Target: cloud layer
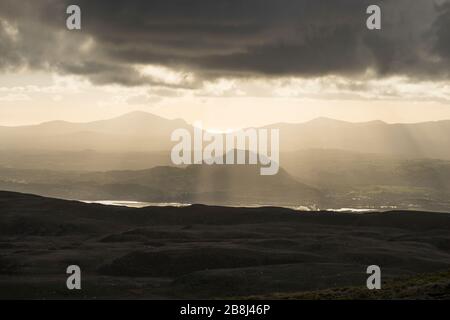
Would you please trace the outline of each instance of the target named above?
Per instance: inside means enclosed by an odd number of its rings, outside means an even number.
[[[303,77],[334,76],[351,77],[365,74],[369,71],[377,78],[404,76],[424,80],[433,79],[448,80],[450,76],[450,1],[415,0],[413,6],[409,0],[372,1],[362,0],[186,0],[119,1],[93,0],[64,1],[50,0],[29,1],[1,0],[0,5],[0,70],[15,70],[21,68],[50,70],[65,74],[82,75],[97,84],[117,83],[128,86],[147,84],[159,86],[187,88],[197,87],[206,80],[230,77],[273,77],[296,76]],[[77,3],[82,9],[82,31],[69,31],[65,28],[66,6]],[[370,31],[365,28],[366,9],[369,4],[379,4],[382,9],[382,31]],[[177,70],[177,75],[168,78],[152,66]]]

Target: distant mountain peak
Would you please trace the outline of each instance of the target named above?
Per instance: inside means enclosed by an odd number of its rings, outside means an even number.
[[[315,118],[305,123],[312,124],[345,124],[350,123],[342,120],[338,120],[326,117],[317,117],[319,118]]]
[[[360,123],[360,124],[364,124],[377,125],[386,125],[387,123],[381,120],[371,120],[373,121],[361,122]]]
[[[128,120],[141,119],[147,119],[149,118],[166,120],[166,119],[148,112],[143,111],[139,110],[138,110],[127,113],[126,113],[110,120],[116,119],[124,119]]]
[[[344,124],[365,125],[386,125],[387,123],[381,120],[362,121],[358,122],[353,122],[341,120],[325,117],[318,117],[307,122],[305,123],[314,124]]]
[[[143,111],[137,110],[119,116],[111,119],[108,119],[97,121],[92,122],[96,124],[103,123],[113,123],[128,126],[131,128],[135,125],[141,126],[154,125],[171,125],[175,127],[183,127],[187,125],[185,121],[181,119],[171,119],[165,118],[155,114]]]
[[[50,121],[47,121],[37,125],[48,126],[57,126],[73,124],[73,122],[66,121],[62,120],[54,120]],[[30,125],[33,126],[37,126],[35,125]]]

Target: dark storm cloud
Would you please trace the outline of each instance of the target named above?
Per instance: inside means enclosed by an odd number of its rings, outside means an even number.
[[[437,18],[434,23],[435,36],[438,38],[435,44],[435,50],[438,55],[442,58],[448,61],[450,60],[450,2],[444,4],[438,8],[439,14]]]
[[[372,68],[380,77],[394,74],[418,77],[449,77],[450,57],[450,16],[449,3],[420,0],[414,1],[414,5],[408,0],[386,0],[382,1],[354,0],[206,0],[122,1],[86,0],[70,1],[44,0],[21,2],[10,0],[2,0],[0,4],[0,20],[18,29],[16,38],[4,30],[0,30],[0,68],[7,69],[23,66],[52,69],[64,73],[83,75],[96,83],[119,83],[130,86],[145,83],[158,84],[141,75],[133,66],[137,64],[156,64],[193,72],[200,79],[228,76],[282,76],[286,75],[313,76],[332,74],[345,75],[360,74]],[[78,4],[82,10],[82,31],[69,31],[65,29],[65,10],[68,4]],[[365,10],[369,4],[378,4],[382,7],[383,23],[381,31],[369,31],[365,26],[366,17]]]

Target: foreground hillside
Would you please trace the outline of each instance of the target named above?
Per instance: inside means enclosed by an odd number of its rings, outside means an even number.
[[[401,277],[393,280],[387,281],[381,290],[369,291],[361,287],[349,287],[335,288],[323,290],[292,293],[277,293],[268,295],[247,297],[245,298],[254,300],[259,299],[267,299],[312,300],[316,300],[355,299],[359,300],[366,299],[376,299],[391,300],[408,299],[406,300],[417,299],[429,300],[432,299],[450,299],[450,271],[445,272],[441,272],[425,274],[421,274],[407,277]]]
[[[0,298],[204,298],[261,296],[272,295],[278,292],[295,293],[345,287],[356,287],[364,291],[367,265],[376,264],[382,268],[382,281],[427,273],[450,270],[450,214],[415,212],[394,212],[359,215],[320,212],[304,213],[278,208],[258,208],[254,209],[211,207],[198,205],[182,208],[147,208],[137,209],[96,205],[0,191]],[[82,290],[75,292],[65,289],[66,269],[69,264],[78,264],[82,270]]]

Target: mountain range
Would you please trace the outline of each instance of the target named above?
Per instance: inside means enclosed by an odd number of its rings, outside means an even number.
[[[116,152],[149,152],[165,150],[170,150],[173,144],[169,138],[174,129],[183,128],[191,129],[189,125],[182,120],[169,120],[144,112],[132,112],[116,118],[86,123],[74,123],[62,121],[53,121],[31,126],[7,127],[0,127],[0,149],[25,150],[70,151],[90,150]]]
[[[157,152],[171,150],[174,144],[170,139],[171,134],[175,129],[184,128],[192,131],[192,126],[182,120],[169,120],[145,112],[137,111],[113,119],[83,123],[75,123],[60,121],[54,121],[30,126],[8,127],[0,127],[0,150],[34,150],[57,151],[71,151],[94,150],[98,152]],[[308,122],[295,124],[283,123],[272,124],[263,128],[280,129],[280,149],[284,152],[313,148],[318,149],[337,149],[365,153],[373,153],[403,156],[415,158],[427,158],[450,159],[450,120],[407,124],[390,124],[380,121],[354,123],[324,118],[318,118]]]

